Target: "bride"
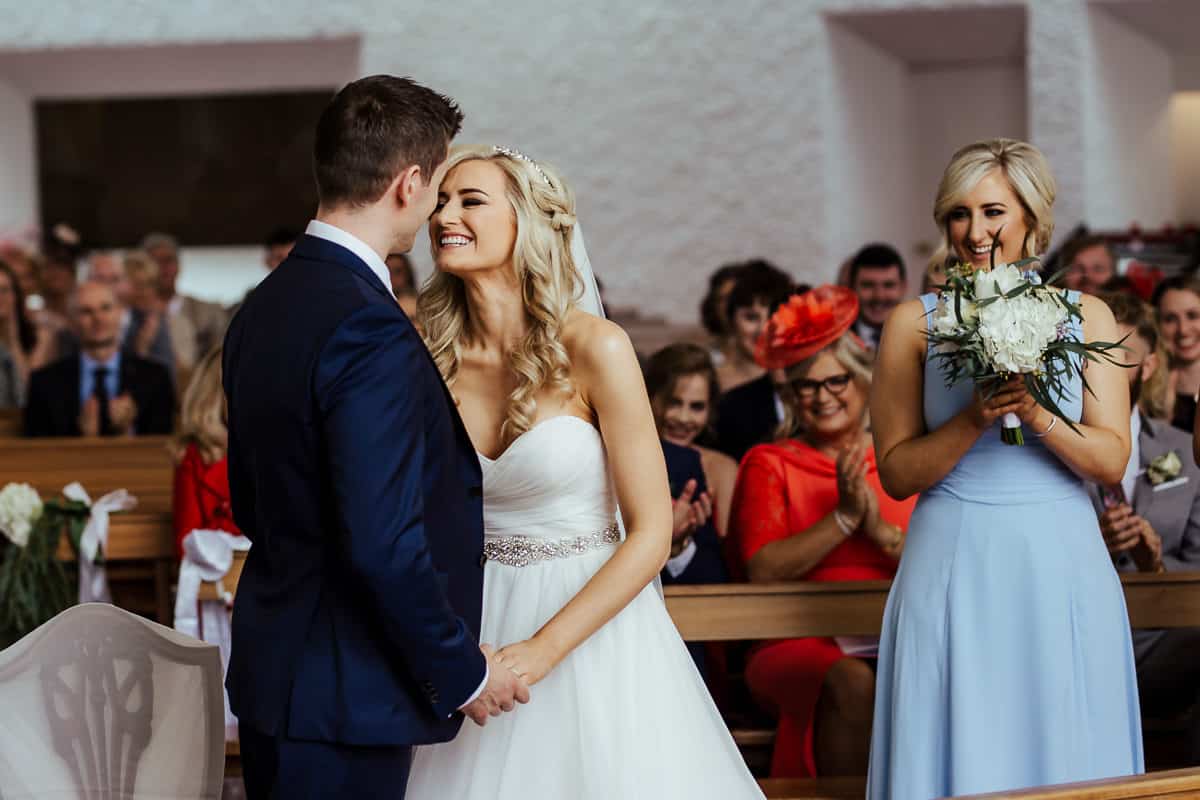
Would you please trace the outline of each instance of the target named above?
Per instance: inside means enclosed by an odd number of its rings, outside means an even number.
[[[533,701],[480,727],[466,726],[454,741],[417,749],[408,789],[409,798],[656,798],[762,798],[652,584],[668,555],[672,515],[664,460],[636,356],[624,331],[603,317],[575,219],[573,194],[554,169],[505,148],[467,147],[452,152],[429,225],[437,271],[419,300],[419,317],[432,355],[454,398],[482,464],[485,535],[484,605],[481,640],[501,645],[500,662],[532,686]],[[626,529],[623,539],[617,520],[617,505]]]

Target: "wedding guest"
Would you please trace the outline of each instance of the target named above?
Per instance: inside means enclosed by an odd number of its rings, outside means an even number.
[[[737,466],[727,455],[694,444],[699,435],[710,430],[708,422],[715,412],[716,376],[709,356],[703,347],[692,344],[676,344],[658,351],[645,363],[645,379],[665,457],[675,512],[670,556],[660,576],[664,585],[724,583],[730,580],[721,544],[726,532]],[[703,643],[691,642],[687,646],[703,676],[708,675],[709,668]]]
[[[122,353],[119,347],[120,306],[109,286],[87,281],[78,288],[74,306],[76,315],[75,326],[80,331],[80,353],[76,356],[67,356],[31,374],[24,416],[25,436],[109,436],[167,434],[171,430],[174,406],[174,393],[168,372],[164,366],[129,353]]]
[[[174,528],[176,544],[181,557],[183,539],[196,529],[225,531],[233,535],[241,535],[232,517],[227,469],[227,452],[228,438],[225,401],[221,379],[222,349],[219,345],[200,360],[183,395],[179,431],[172,441],[171,450],[176,462],[173,497]]]
[[[718,449],[738,461],[751,446],[769,440],[784,416],[784,407],[775,382],[776,377],[756,365],[760,373],[758,377],[722,394],[718,402],[716,426]],[[747,273],[741,277],[731,296],[729,319],[733,321],[738,311],[749,309],[764,324],[766,316],[775,311],[793,291],[803,291],[808,287],[793,286],[784,274],[747,267]],[[739,327],[737,350],[741,353],[748,349],[752,358],[754,344],[762,325],[753,330],[749,325],[751,316],[744,314]],[[742,304],[746,296],[759,298],[759,302]]]
[[[702,347],[687,342],[664,347],[650,357],[645,366],[645,378],[660,438],[677,446],[694,449],[699,455],[704,476],[713,496],[715,532],[722,538],[726,535],[732,498],[738,467],[737,462],[721,452],[698,444],[698,440],[707,441],[713,439],[718,393],[716,374],[709,353]]]
[[[60,339],[65,336],[70,339],[66,318],[45,309],[40,286],[40,258],[23,250],[18,246],[10,244],[0,249],[0,256],[11,268],[25,298],[22,313],[33,326],[35,333],[35,346],[29,357],[29,367],[31,371],[42,367],[65,354],[58,351]]]
[[[847,277],[848,284],[858,297],[860,311],[853,327],[854,332],[873,350],[877,349],[883,325],[891,311],[903,300],[907,289],[907,278],[905,265],[899,253],[888,244],[874,243],[861,248],[851,260]]]
[[[78,233],[63,223],[53,227],[46,237],[43,246],[43,257],[39,273],[40,289],[45,309],[66,318],[70,317],[69,303],[77,285],[78,261],[81,254],[81,243]]]
[[[714,365],[723,364],[731,355],[731,350],[736,346],[732,337],[728,317],[728,298],[736,282],[744,267],[744,263],[731,263],[720,267],[710,275],[708,289],[700,307],[700,317],[702,325],[711,338],[710,350]]]
[[[133,285],[126,273],[125,261],[137,257],[131,254],[123,258],[111,253],[93,253],[89,258],[86,276],[88,280],[104,284],[111,288],[123,310],[119,334],[122,348],[131,349],[140,356],[164,363],[173,373],[174,367],[173,351],[166,326],[158,324],[158,320],[150,320],[148,325],[145,312],[132,306],[134,298]],[[143,254],[141,258],[142,269],[156,274],[156,269]],[[69,352],[78,352],[78,343],[72,335]],[[153,287],[156,278],[142,279]]]
[[[1192,437],[1166,423],[1161,414],[1165,409],[1165,364],[1152,311],[1135,296],[1116,294],[1101,297],[1112,310],[1124,342],[1131,403],[1131,455],[1121,484],[1111,487],[1093,487],[1093,498],[1106,546],[1120,572],[1200,571],[1200,468],[1188,456]],[[1150,717],[1178,716],[1179,709],[1189,709],[1190,763],[1200,764],[1200,657],[1200,628],[1178,628],[1166,630],[1136,630],[1132,632],[1142,715]]]
[[[1169,355],[1170,416],[1171,424],[1184,431],[1192,432],[1197,405],[1196,398],[1200,390],[1200,279],[1183,274],[1162,281],[1156,289],[1153,297],[1163,344]]]
[[[92,252],[87,259],[86,280],[106,284],[113,290],[119,303],[127,307],[131,298],[131,287],[120,256],[114,253],[106,252]]]
[[[763,376],[765,371],[755,363],[753,355],[755,342],[772,311],[793,291],[793,281],[788,275],[766,261],[756,260],[745,263],[726,302],[726,319],[733,344],[717,371],[721,393],[728,392]]]
[[[758,349],[760,363],[783,374],[786,415],[773,443],[756,446],[746,454],[738,476],[732,511],[732,533],[751,582],[892,579],[904,544],[904,531],[916,500],[894,501],[882,491],[866,422],[873,354],[850,330],[859,312],[856,294],[846,287],[824,286],[791,299],[773,315]],[[749,657],[745,679],[754,695],[780,715],[771,768],[772,778],[866,774],[874,698],[874,674],[868,661],[850,652],[871,653],[876,643],[826,638],[804,638],[763,644]]]
[[[30,357],[35,349],[37,340],[35,327],[25,312],[25,296],[23,288],[15,273],[5,261],[0,261],[0,409],[17,409],[22,408],[30,371]]]
[[[154,360],[167,366],[173,382],[178,386],[177,375],[189,373],[198,358],[195,349],[196,333],[188,318],[182,315],[168,316],[166,303],[159,292],[160,278],[158,264],[144,252],[135,250],[125,254],[122,264],[129,286],[128,326],[123,339],[123,346],[141,357]]]
[[[176,349],[176,361],[187,361],[190,352],[192,364],[199,353],[204,353],[223,341],[225,330],[228,320],[226,312],[219,304],[211,303],[178,293],[176,285],[180,271],[179,245],[175,237],[162,233],[150,233],[143,239],[141,247],[158,266],[159,293],[166,304],[166,313],[169,319],[183,316],[195,333],[192,341],[186,342],[181,339],[174,339],[172,343]]]
[[[299,231],[289,227],[280,227],[272,231],[265,240],[264,265],[268,272],[272,272],[287,258],[299,237]]]
[[[1064,277],[1063,283],[1067,288],[1090,294],[1097,294],[1112,279],[1117,276],[1117,262],[1116,255],[1111,246],[1101,236],[1085,235],[1068,242],[1063,248],[1060,263],[1068,270]]]
[[[694,448],[678,445],[663,439],[661,443],[668,474],[673,510],[672,542],[667,562],[659,574],[663,586],[678,584],[712,584],[728,582],[729,576],[713,521],[713,505],[699,453]],[[686,646],[701,676],[707,680],[710,673],[709,651],[704,642],[687,642]]]
[[[418,287],[415,271],[410,258],[405,254],[390,254],[386,260],[390,278],[391,289],[401,307],[411,320],[415,320],[416,314],[417,291]]]
[[[943,261],[931,261],[927,266],[923,274],[921,290],[922,294],[934,293],[938,291],[936,287],[944,285],[947,279],[946,266]]]

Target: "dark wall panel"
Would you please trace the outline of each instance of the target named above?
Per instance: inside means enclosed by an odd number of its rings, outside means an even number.
[[[63,221],[77,227],[88,247],[115,247],[133,245],[148,231],[167,231],[189,245],[259,244],[270,230],[281,225],[300,227],[312,216],[317,202],[310,164],[314,126],[334,89],[322,92],[143,99],[38,102],[36,111],[41,219],[44,227]]]

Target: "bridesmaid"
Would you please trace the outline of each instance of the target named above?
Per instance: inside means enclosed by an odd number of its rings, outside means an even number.
[[[1128,619],[1121,587],[1102,540],[1084,481],[1120,483],[1130,453],[1128,381],[1118,366],[1094,362],[1087,367],[1088,394],[1074,374],[1058,404],[1078,425],[1081,436],[1036,403],[1018,379],[987,400],[965,382],[947,389],[936,361],[927,357],[926,315],[938,302],[932,294],[899,306],[885,326],[870,406],[882,488],[897,499],[920,493],[902,560],[886,608],[880,646],[868,795],[875,800],[914,800],[1140,773],[1143,763],[1136,680]],[[1041,152],[1027,143],[998,138],[973,144],[953,155],[938,189],[933,216],[944,238],[936,260],[954,259],[987,270],[992,245],[999,244],[998,261],[1010,262],[1045,251],[1052,233],[1055,186]],[[1087,341],[1117,339],[1112,313],[1094,297],[1072,293],[1086,320],[1073,333]],[[1002,444],[996,422],[1007,411],[1018,415],[1027,434],[1024,448]]]

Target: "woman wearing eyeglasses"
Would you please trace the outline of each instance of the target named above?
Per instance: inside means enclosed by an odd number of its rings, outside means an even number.
[[[855,293],[843,287],[823,286],[793,298],[772,316],[755,352],[759,364],[770,370],[784,400],[785,415],[775,442],[750,449],[741,464],[732,506],[732,531],[751,582],[892,579],[904,544],[904,531],[916,500],[897,502],[882,492],[866,422],[872,355],[849,329],[858,314]],[[874,642],[827,638],[807,638],[766,643],[754,651],[746,667],[746,681],[757,699],[780,715],[772,762],[771,777],[801,777],[864,774],[867,770],[874,694]]]

